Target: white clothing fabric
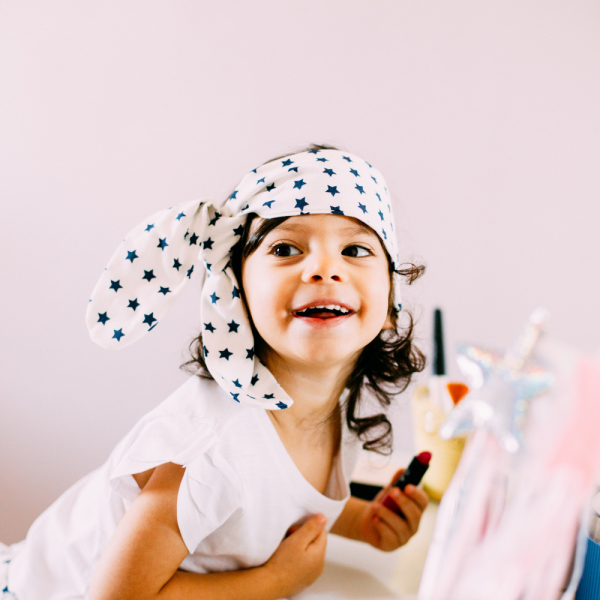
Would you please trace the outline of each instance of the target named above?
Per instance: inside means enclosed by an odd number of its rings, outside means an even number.
[[[189,551],[181,566],[184,570],[201,573],[244,569],[264,564],[276,549],[291,525],[319,512],[328,516],[327,530],[333,525],[349,497],[349,482],[362,444],[342,421],[341,449],[336,456],[325,495],[318,492],[302,475],[289,455],[264,409],[236,403],[213,381],[192,377],[155,409],[142,418],[117,446],[104,464],[71,487],[34,522],[24,542],[20,542],[8,567],[8,589],[19,600],[67,600],[84,599],[96,564],[119,522],[140,491],[132,475],[167,462],[177,463],[187,467],[178,493],[177,516],[182,537]]]

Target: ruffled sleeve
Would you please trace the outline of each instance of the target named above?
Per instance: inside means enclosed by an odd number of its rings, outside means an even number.
[[[188,466],[179,490],[177,509],[178,522],[181,534],[189,552],[193,553],[199,544],[212,533],[226,523],[230,524],[241,517],[244,511],[244,503],[242,482],[226,460],[216,451],[211,451]]]
[[[225,523],[236,512],[241,515],[243,511],[243,494],[241,480],[215,446],[218,439],[216,418],[187,415],[149,415],[144,419],[126,436],[115,450],[112,457],[113,467],[109,476],[111,488],[128,503],[133,502],[141,491],[132,475],[169,462],[185,466],[186,470],[179,489],[177,504],[177,516],[180,533],[191,554],[203,539]]]

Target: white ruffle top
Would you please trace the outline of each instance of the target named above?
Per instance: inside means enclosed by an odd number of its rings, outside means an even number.
[[[20,600],[50,600],[86,598],[90,579],[102,553],[122,517],[141,491],[132,475],[170,461],[186,467],[177,500],[178,525],[189,552],[180,569],[200,573],[245,569],[264,564],[279,545],[289,527],[313,514],[322,513],[328,517],[327,530],[333,525],[349,497],[349,482],[362,445],[343,420],[340,450],[336,455],[325,495],[318,492],[302,475],[288,453],[265,410],[234,402],[214,381],[192,377],[154,410],[144,416],[116,447],[104,464],[72,486],[35,521],[24,540],[13,548],[13,557],[8,570],[8,589]]]

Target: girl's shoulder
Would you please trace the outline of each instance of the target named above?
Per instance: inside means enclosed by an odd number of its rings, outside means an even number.
[[[121,441],[111,454],[109,467],[111,484],[123,496],[132,499],[140,492],[131,475],[143,472],[168,462],[192,468],[196,462],[205,462],[206,454],[212,454],[215,459],[215,448],[229,427],[252,417],[249,413],[257,409],[236,403],[212,380],[201,379],[193,376],[154,409],[145,415]],[[222,464],[222,470],[228,471],[227,466]],[[131,490],[122,488],[134,485]]]

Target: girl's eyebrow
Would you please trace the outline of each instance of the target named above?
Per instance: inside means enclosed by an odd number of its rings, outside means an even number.
[[[368,235],[372,237],[377,237],[375,233],[367,227],[359,224],[347,227],[339,230],[340,232],[349,236],[362,235]],[[292,231],[292,232],[306,229],[306,226],[299,223],[289,223],[286,221],[274,228],[273,231],[282,230]]]

